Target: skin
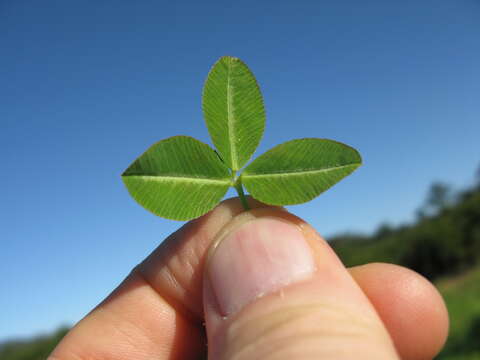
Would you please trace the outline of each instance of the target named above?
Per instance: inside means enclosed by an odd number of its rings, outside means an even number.
[[[228,199],[210,213],[190,222],[168,237],[161,245],[130,273],[126,279],[100,304],[94,309],[71,330],[52,353],[48,360],[120,360],[161,359],[170,360],[206,358],[207,342],[204,326],[205,321],[203,292],[210,285],[203,279],[209,250],[220,230],[238,219],[243,210],[238,199]],[[398,358],[410,360],[432,359],[442,348],[448,334],[448,315],[442,299],[433,285],[417,273],[396,265],[375,263],[363,265],[345,270],[329,247],[309,225],[280,208],[267,207],[249,198],[253,216],[276,216],[299,224],[305,231],[307,240],[317,256],[324,254],[332,259],[332,266],[342,268],[346,274],[345,281],[353,283],[352,298],[356,299],[353,307],[372,309],[372,317],[387,334],[384,341],[387,347],[393,342]],[[239,316],[243,320],[275,305],[275,296],[265,296]],[[298,294],[312,294],[321,286],[313,280],[303,286],[305,290],[291,290]],[[214,329],[221,337],[231,329],[228,324],[239,323],[239,319],[227,319],[227,326]],[[236,344],[230,344],[226,355],[214,358],[235,358]],[[208,315],[209,338],[215,326],[215,316]],[[208,346],[216,348],[221,347],[212,340]],[[348,349],[350,340],[346,339],[342,345]],[[369,358],[361,355],[352,358]],[[330,341],[327,335],[322,341]],[[322,283],[322,288],[329,287]]]

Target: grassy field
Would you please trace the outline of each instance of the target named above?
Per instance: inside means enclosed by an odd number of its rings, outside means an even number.
[[[451,326],[450,329],[450,335],[445,349],[438,358],[452,360],[469,360],[480,359],[480,267],[477,267],[460,275],[441,279],[436,283],[446,302],[450,315]]]

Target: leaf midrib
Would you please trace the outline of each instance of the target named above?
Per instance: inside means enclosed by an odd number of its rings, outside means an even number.
[[[230,153],[232,168],[233,170],[237,170],[238,165],[236,160],[237,154],[235,145],[234,124],[235,120],[234,119],[233,110],[232,97],[230,85],[230,75],[232,64],[232,59],[229,58],[228,62],[227,71],[227,115],[228,131],[230,146]]]
[[[148,180],[161,181],[182,181],[189,182],[193,181],[196,182],[211,183],[229,185],[231,181],[230,178],[226,178],[225,180],[199,177],[175,176],[153,175],[145,175],[127,174],[122,177],[135,177],[144,179]]]
[[[315,174],[320,173],[328,172],[345,168],[354,167],[358,167],[361,163],[353,163],[351,164],[345,165],[327,168],[323,169],[311,170],[301,170],[291,171],[268,173],[254,174],[250,174],[246,169],[246,172],[242,173],[242,176],[247,177],[261,177],[282,176],[305,175]]]

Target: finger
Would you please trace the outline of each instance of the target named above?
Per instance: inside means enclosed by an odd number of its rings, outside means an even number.
[[[202,322],[202,275],[206,250],[220,228],[243,210],[238,199],[231,199],[224,202],[210,213],[187,224],[166,239],[147,259],[137,266],[115,291],[72,329],[56,348],[49,359],[62,360],[113,359],[117,360],[164,359],[172,360],[181,359],[195,359],[204,353],[206,344]],[[250,204],[253,207],[265,206],[251,199]]]
[[[369,300],[326,242],[308,225],[293,215],[267,209],[258,209],[238,215],[220,232],[210,252],[204,278],[204,308],[209,347],[209,359],[263,359],[267,360],[298,359],[398,359],[392,340]]]
[[[393,340],[400,357],[405,360],[415,360],[432,359],[439,353],[447,338],[449,325],[448,314],[442,297],[433,285],[427,280],[416,272],[400,266],[381,263],[373,263],[355,267],[349,269],[350,273],[374,306],[377,312],[384,323]]]

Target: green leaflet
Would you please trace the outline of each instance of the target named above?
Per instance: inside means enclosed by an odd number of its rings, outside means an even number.
[[[203,90],[203,96],[202,107],[209,133],[215,146],[219,152],[224,162],[232,169],[236,171],[243,167],[253,154],[259,143],[265,127],[265,112],[261,93],[254,76],[248,68],[240,59],[232,57],[222,57],[214,65],[209,74]]]
[[[159,142],[150,147],[146,152],[134,161],[122,175],[123,180],[133,198],[146,209],[160,216],[176,220],[187,220],[200,216],[209,211],[222,199],[231,183],[229,170],[220,160],[213,150],[207,145],[193,138],[185,136],[176,136]]]
[[[361,163],[361,157],[355,149],[341,143],[325,139],[308,138],[293,140],[279,145],[268,151],[253,161],[244,171],[241,176],[241,181],[253,197],[265,203],[275,205],[291,205],[306,202],[314,198],[354,171]]]

